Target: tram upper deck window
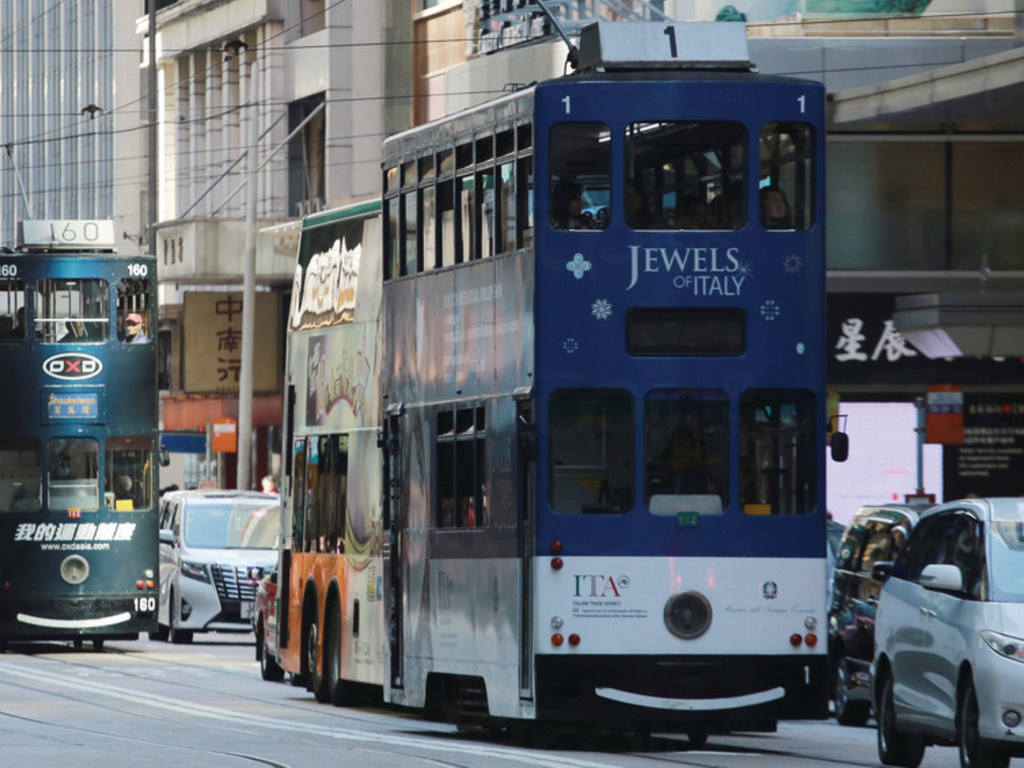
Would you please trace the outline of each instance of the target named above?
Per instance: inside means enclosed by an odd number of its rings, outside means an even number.
[[[760,164],[759,171],[760,219],[763,226],[771,230],[807,230],[812,226],[814,219],[814,131],[810,125],[802,123],[768,123],[763,127],[760,137]]]
[[[24,339],[26,335],[26,291],[24,282],[20,280],[11,278],[0,279],[0,341]]]
[[[29,512],[38,511],[41,507],[40,442],[36,437],[0,437],[0,512]]]
[[[644,413],[645,501],[652,515],[673,515],[685,511],[695,511],[701,514],[721,514],[728,504],[729,426],[729,404],[727,395],[720,390],[702,389],[655,389],[645,397]]]
[[[577,123],[559,123],[552,127],[549,139],[549,222],[554,228],[562,230],[605,229],[610,217],[611,137],[608,127],[602,123],[581,122]]]
[[[816,423],[814,395],[802,390],[749,390],[740,397],[740,493],[744,513],[760,515],[800,515],[810,513],[814,508],[818,491],[816,485],[815,433],[821,426]]]
[[[634,450],[635,434],[633,397],[628,391],[616,389],[567,389],[554,392],[549,402],[549,503],[556,512],[563,514],[624,514],[633,507]]]
[[[59,342],[90,343],[106,341],[109,334],[109,290],[107,281],[100,279],[43,278],[37,284],[35,298],[35,333],[37,338],[46,343]]]
[[[75,509],[95,512],[99,506],[98,478],[99,474],[99,453],[98,444],[95,440],[86,438],[57,438],[49,441],[47,449],[48,455],[48,505],[50,509]]]
[[[746,188],[746,128],[740,123],[713,121],[633,122],[626,131],[625,217],[627,226],[633,229],[737,230],[747,221]]]
[[[117,282],[117,312],[120,325],[119,338],[126,343],[148,343],[155,334],[151,324],[152,320],[150,281],[144,278],[124,278]]]

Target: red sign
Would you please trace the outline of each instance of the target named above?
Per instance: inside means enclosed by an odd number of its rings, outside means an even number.
[[[964,397],[962,387],[946,384],[939,384],[928,388],[925,405],[926,415],[926,443],[932,443],[962,445],[964,441],[963,412]]]
[[[232,453],[237,452],[237,422],[228,416],[214,420],[212,427],[212,439],[211,448],[213,452]]]

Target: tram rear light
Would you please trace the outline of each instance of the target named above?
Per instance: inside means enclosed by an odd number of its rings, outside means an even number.
[[[155,580],[151,578],[146,580],[146,585],[147,589],[154,589],[155,587]]]
[[[793,647],[797,647],[801,645],[803,638],[799,633],[795,633],[790,636],[790,642]]]
[[[136,582],[137,589],[141,590],[145,588],[145,581],[141,579]]]
[[[815,647],[817,643],[818,639],[816,634],[811,633],[805,636],[805,642],[808,647]]]
[[[560,633],[556,633],[551,636],[551,641],[554,646],[559,647],[563,645],[564,641],[564,637]]]
[[[560,570],[564,564],[562,558],[558,557],[553,557],[551,560],[551,567],[556,570]]]
[[[569,635],[568,641],[571,646],[577,646],[581,643],[581,638],[578,634],[574,633]]]
[[[555,554],[562,552],[563,548],[562,542],[558,540],[555,540],[550,543],[550,551]]]

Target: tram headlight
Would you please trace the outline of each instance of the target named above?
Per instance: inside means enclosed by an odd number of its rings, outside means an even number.
[[[180,569],[181,575],[189,578],[208,583],[210,582],[210,577],[205,565],[182,560],[180,564]]]
[[[712,611],[710,603],[704,595],[695,591],[688,591],[673,595],[667,602],[664,611],[664,621],[670,632],[683,639],[694,639],[704,634],[710,626],[712,619]]]
[[[81,555],[75,554],[69,556],[62,561],[60,567],[60,574],[62,579],[70,585],[80,585],[88,578],[90,570],[90,566],[87,560]]]

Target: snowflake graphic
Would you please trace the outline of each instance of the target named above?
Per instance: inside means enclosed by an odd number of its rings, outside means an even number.
[[[760,313],[763,318],[768,321],[773,321],[777,319],[781,312],[781,309],[777,303],[773,300],[767,300],[760,306]]]
[[[795,254],[791,254],[786,256],[783,262],[783,267],[786,272],[792,274],[799,272],[802,268],[802,260],[800,256]]]
[[[606,320],[612,315],[612,304],[605,299],[597,299],[591,306],[592,315],[599,320]]]
[[[579,345],[575,338],[569,336],[563,343],[563,350],[568,354],[573,354],[578,351]]]
[[[754,273],[752,262],[745,262],[740,265],[737,275],[742,279],[752,278]]]
[[[586,272],[592,268],[592,264],[584,258],[582,254],[578,253],[574,255],[573,260],[566,264],[567,270],[571,271],[578,280],[582,278]]]

